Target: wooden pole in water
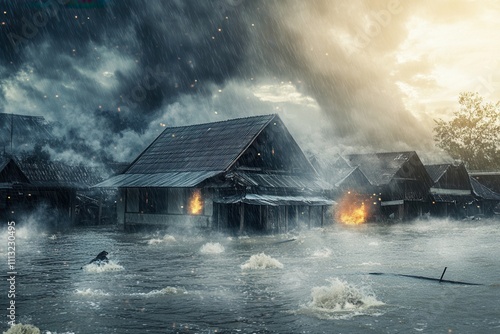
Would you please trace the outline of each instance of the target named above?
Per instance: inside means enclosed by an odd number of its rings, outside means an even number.
[[[439,282],[441,282],[445,273],[447,269],[447,267],[445,267],[443,272],[440,278]]]

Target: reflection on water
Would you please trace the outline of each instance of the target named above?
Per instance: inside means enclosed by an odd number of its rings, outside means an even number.
[[[44,333],[204,333],[225,332],[256,333],[354,333],[445,332],[472,333],[500,331],[500,289],[498,260],[500,253],[498,242],[500,234],[500,221],[459,222],[444,220],[429,220],[405,224],[348,226],[334,225],[320,229],[297,231],[288,235],[232,237],[222,234],[177,234],[170,231],[147,234],[122,232],[119,227],[93,228],[79,228],[63,231],[45,231],[39,226],[18,225],[16,250],[17,270],[16,321],[36,326]],[[482,286],[448,285],[391,275],[373,276],[369,272],[381,272],[439,277],[445,266],[447,279],[486,284]],[[100,266],[86,264],[102,249],[108,250],[110,263]],[[0,245],[0,253],[6,259],[6,242]],[[8,330],[4,316],[0,321],[1,330]],[[7,272],[5,259],[1,266],[3,273]],[[7,308],[6,300],[2,299],[2,309]],[[5,281],[1,286],[3,292],[7,288]]]

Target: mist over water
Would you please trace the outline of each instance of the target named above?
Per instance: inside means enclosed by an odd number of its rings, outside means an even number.
[[[207,233],[194,230],[184,234],[161,231],[154,233],[125,233],[117,226],[69,229],[61,231],[48,230],[19,222],[16,249],[17,274],[16,322],[36,326],[43,333],[222,333],[365,333],[431,333],[451,331],[455,333],[492,333],[500,330],[500,271],[497,260],[500,256],[498,220],[456,221],[436,219],[396,225],[367,224],[359,226],[332,225],[322,228],[292,232],[288,235],[233,237],[220,233]],[[446,279],[485,284],[478,286],[454,285],[392,275],[369,275],[370,272],[418,275],[438,278],[447,266]],[[110,263],[100,267],[88,262],[102,250],[108,251]],[[6,243],[1,243],[0,253],[4,259],[0,268],[6,273]],[[7,320],[0,319],[0,330],[7,331]],[[6,282],[2,279],[1,289],[6,290]],[[1,308],[7,307],[3,298]]]

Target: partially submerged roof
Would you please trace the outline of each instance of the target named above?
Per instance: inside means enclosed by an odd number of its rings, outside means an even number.
[[[347,155],[344,157],[351,167],[359,166],[360,169],[370,182],[373,185],[384,185],[390,183],[403,166],[405,164],[411,160],[412,158],[416,156],[416,152],[412,151],[406,152],[393,152],[381,153],[355,154]]]
[[[474,195],[481,198],[485,200],[489,200],[500,201],[500,194],[497,193],[482,184],[477,180],[473,177],[470,177],[470,180],[472,188]]]

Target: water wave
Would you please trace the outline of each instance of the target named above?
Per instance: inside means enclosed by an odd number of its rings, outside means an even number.
[[[324,247],[320,249],[315,251],[312,256],[315,257],[322,258],[326,258],[331,256],[332,254],[332,250],[326,247]]]
[[[318,317],[328,319],[347,319],[357,315],[366,314],[366,310],[373,307],[384,305],[384,303],[376,299],[374,295],[366,292],[361,289],[342,280],[337,278],[330,280],[330,286],[312,287],[311,296],[312,300],[301,309],[301,313],[310,313]]]
[[[242,270],[258,270],[276,268],[281,269],[284,265],[277,260],[269,256],[264,253],[259,253],[261,254],[252,255],[249,260],[240,266]]]
[[[154,245],[164,243],[172,243],[176,242],[176,240],[174,236],[166,234],[163,238],[153,238],[148,241],[148,245]]]
[[[83,290],[77,289],[76,289],[75,293],[79,295],[86,296],[109,296],[109,293],[103,291],[98,289],[94,289],[88,288]]]
[[[40,329],[32,325],[26,325],[19,323],[12,326],[5,332],[2,333],[5,334],[39,334],[41,333]]]
[[[164,288],[159,290],[153,290],[149,292],[145,293],[133,293],[129,295],[134,296],[152,297],[164,295],[170,295],[187,294],[187,291],[183,288],[179,288],[168,286]]]
[[[205,244],[201,247],[200,252],[204,254],[219,254],[224,252],[225,250],[225,248],[219,243],[210,243],[210,242]]]
[[[101,264],[99,265],[94,263],[88,264],[82,267],[83,270],[87,272],[97,273],[115,271],[120,271],[124,270],[124,267],[113,261],[109,261],[108,263]]]

